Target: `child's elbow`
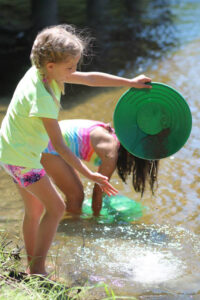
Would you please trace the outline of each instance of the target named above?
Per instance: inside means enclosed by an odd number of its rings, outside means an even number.
[[[64,143],[62,142],[58,142],[60,143],[56,142],[58,143],[53,144],[55,150],[58,154],[62,156],[65,152],[66,151],[66,147]]]

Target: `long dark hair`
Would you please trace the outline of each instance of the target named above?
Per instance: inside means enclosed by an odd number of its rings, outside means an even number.
[[[136,157],[128,152],[120,143],[120,146],[118,151],[117,170],[118,174],[124,183],[125,182],[126,182],[127,177],[132,173],[132,183],[135,191],[137,192],[141,192],[142,197],[145,190],[146,182],[148,182],[149,183],[152,194],[154,194],[155,187],[155,183],[157,183],[157,179],[159,162],[158,160],[147,160]]]

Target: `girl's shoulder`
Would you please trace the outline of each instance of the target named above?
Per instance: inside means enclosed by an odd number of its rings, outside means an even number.
[[[26,96],[30,96],[30,98],[37,96],[48,95],[41,80],[39,72],[36,68],[37,67],[33,66],[29,68],[21,79],[18,84],[16,90],[19,91]]]
[[[114,149],[118,147],[118,141],[113,133],[109,131],[105,128],[101,126],[97,126],[99,127],[93,128],[95,129],[91,131],[90,136],[92,143],[94,146],[107,148],[112,149],[110,148]]]
[[[101,127],[99,127],[92,131],[90,137],[92,145],[94,150],[100,158],[103,161],[112,159],[116,159],[118,155],[118,143],[117,141],[112,134],[111,134],[103,128]]]

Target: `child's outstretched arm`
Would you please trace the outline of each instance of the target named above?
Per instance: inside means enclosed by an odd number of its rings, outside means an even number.
[[[45,128],[54,147],[54,148],[65,161],[70,165],[77,170],[83,175],[89,179],[93,181],[99,185],[103,192],[107,193],[109,195],[114,195],[119,192],[108,182],[108,178],[105,176],[99,173],[95,172],[95,173],[88,169],[86,165],[82,163],[82,161],[74,155],[71,151],[66,145],[63,139],[61,131],[57,120],[56,119],[42,118],[43,123]]]
[[[118,87],[122,86],[138,88],[151,88],[151,86],[146,84],[146,83],[151,82],[151,78],[148,77],[144,75],[140,75],[134,78],[130,79],[113,75],[105,73],[97,72],[75,72],[68,76],[67,75],[66,82],[68,83],[79,84],[91,86],[106,87]]]

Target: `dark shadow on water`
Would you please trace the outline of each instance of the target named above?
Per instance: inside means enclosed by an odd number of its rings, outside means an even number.
[[[80,0],[75,3],[72,1],[59,1],[59,23],[69,23],[77,25],[78,28],[88,28],[95,40],[92,47],[93,59],[90,58],[86,59],[82,67],[82,71],[97,70],[121,75],[125,75],[128,70],[129,75],[131,69],[134,74],[137,69],[145,65],[147,59],[157,59],[172,47],[177,44],[170,5],[168,1],[164,0],[158,0],[154,1],[146,0],[134,1],[130,0],[122,1],[92,0],[86,1]],[[24,11],[22,2],[21,13],[24,17],[23,23],[19,15],[14,15],[15,7],[15,1],[8,1],[9,5],[6,6],[0,2],[0,9],[4,9],[5,14],[10,20],[9,26],[4,24],[7,19],[0,21],[0,35],[1,41],[0,60],[1,72],[0,76],[1,88],[1,96],[6,95],[10,98],[17,83],[31,64],[29,58],[32,42],[30,35],[32,26],[28,20],[30,13],[30,7],[24,4]],[[79,94],[81,90],[88,91],[81,86],[75,86],[73,89],[73,94]],[[13,19],[9,17],[12,15]]]
[[[143,244],[147,244],[165,246],[172,241],[172,237],[161,228],[155,228],[151,226],[148,227],[141,224],[130,224],[126,223],[122,224],[98,224],[94,219],[86,220],[79,220],[65,219],[59,224],[58,232],[67,235],[65,236],[78,237],[82,237],[84,243],[85,238],[88,240],[104,238],[108,239],[128,240],[136,240]]]

